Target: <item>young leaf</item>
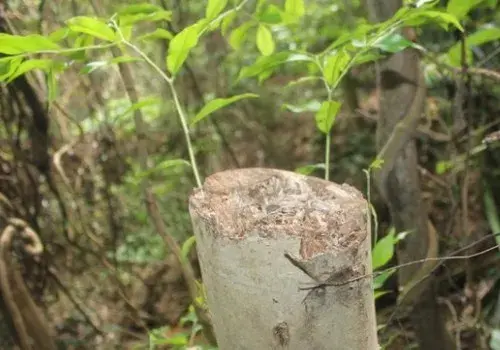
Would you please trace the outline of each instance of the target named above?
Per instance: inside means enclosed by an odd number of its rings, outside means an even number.
[[[395,238],[395,231],[392,227],[387,235],[378,241],[372,251],[372,269],[375,270],[380,267],[388,263],[392,258],[394,254]]]
[[[172,75],[175,75],[178,71],[187,58],[191,49],[196,45],[198,41],[201,28],[206,22],[205,20],[201,20],[192,25],[185,28],[172,39],[169,46],[169,50],[166,61],[168,70],[170,71]]]
[[[464,30],[457,18],[453,15],[445,12],[433,10],[423,10],[419,11],[410,12],[408,16],[402,18],[405,26],[417,26],[431,22],[429,21],[435,22],[448,31],[449,25],[453,25],[462,32]]]
[[[318,169],[322,169],[323,171],[325,168],[325,164],[323,163],[319,163],[321,164],[316,164],[303,166],[295,169],[294,172],[305,175],[309,175],[314,171]]]
[[[140,41],[146,40],[163,39],[170,40],[173,38],[173,34],[167,30],[162,28],[156,28],[155,31],[140,36],[135,40]]]
[[[13,74],[9,76],[8,80],[5,82],[9,83],[10,82],[19,76],[29,71],[36,69],[40,69],[45,72],[47,72],[51,69],[53,65],[53,61],[49,59],[32,59],[30,60],[26,60],[17,68]]]
[[[472,9],[485,0],[449,0],[447,6],[447,12],[453,15],[458,19],[460,20],[464,18],[470,11]]]
[[[56,50],[60,49],[60,46],[46,37],[36,34],[29,35],[25,36],[11,35],[10,34],[0,33],[0,53],[10,55],[20,54],[27,53],[32,53],[49,50]]]
[[[191,236],[182,244],[181,255],[183,259],[187,260],[189,253],[196,242],[195,237],[196,236]]]
[[[285,13],[291,18],[293,18],[298,19],[304,15],[305,11],[304,1],[302,0],[286,0],[285,3]]]
[[[233,11],[223,18],[221,25],[221,32],[223,36],[226,36],[229,27],[236,18],[237,14],[237,12],[235,11]]]
[[[249,21],[244,23],[237,28],[233,30],[230,36],[229,41],[229,42],[231,46],[234,50],[238,50],[241,46],[244,40],[249,29],[254,25],[253,23]]]
[[[256,39],[256,43],[259,50],[262,54],[262,55],[267,56],[271,55],[274,51],[275,49],[275,45],[271,32],[267,26],[260,24],[257,30]]]
[[[228,0],[208,0],[208,2],[205,13],[206,19],[211,20],[216,18],[222,11],[226,6],[228,2]]]
[[[193,119],[190,124],[192,126],[212,113],[222,108],[239,100],[246,98],[257,98],[259,95],[248,93],[244,94],[238,95],[228,98],[218,98],[211,101],[206,104],[198,113]]]
[[[80,74],[89,74],[96,70],[100,68],[106,67],[108,64],[108,62],[106,61],[93,61],[85,64],[80,71]]]
[[[265,8],[265,10],[258,14],[257,15],[257,19],[259,23],[268,24],[270,24],[269,25],[282,23],[284,17],[288,16],[281,9],[276,6],[271,4]]]
[[[250,66],[245,67],[241,70],[239,75],[238,80],[249,77],[256,76],[273,69],[282,64],[289,62],[303,61],[307,61],[311,62],[312,58],[306,55],[300,54],[293,54],[289,52],[280,52],[267,56],[262,56],[257,59],[255,63]]]
[[[116,39],[116,35],[114,31],[104,22],[98,18],[83,16],[79,16],[68,19],[66,22],[70,30],[75,32],[84,33],[103,40],[108,41],[113,41]]]
[[[411,47],[415,44],[398,33],[391,33],[384,36],[375,42],[374,46],[382,50],[390,53],[394,53],[399,52],[403,50],[408,47]]]
[[[23,61],[24,60],[20,57],[5,57],[0,59],[0,81],[5,81],[9,79],[11,75],[15,74],[15,72],[22,63]]]
[[[338,83],[338,80],[343,70],[345,70],[348,65],[350,61],[350,55],[346,51],[342,50],[331,56],[327,60],[324,70],[324,77],[326,81],[329,85],[334,85],[335,87]]]
[[[341,105],[341,103],[336,101],[326,101],[322,103],[322,104],[318,112],[316,113],[315,118],[317,128],[322,132],[326,134],[330,132],[331,128],[332,128]]]

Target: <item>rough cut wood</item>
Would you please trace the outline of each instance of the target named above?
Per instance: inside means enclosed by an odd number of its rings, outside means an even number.
[[[220,172],[208,177],[202,189],[195,190],[190,199],[190,212],[197,241],[197,249],[207,293],[207,300],[220,350],[239,349],[329,349],[369,350],[378,349],[371,277],[359,278],[371,272],[370,236],[367,221],[367,205],[361,194],[352,187],[275,169],[250,168]],[[354,282],[344,283],[357,278]]]

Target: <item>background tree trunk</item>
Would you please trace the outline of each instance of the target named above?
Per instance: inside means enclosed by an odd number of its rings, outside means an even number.
[[[402,145],[399,153],[395,155],[393,160],[384,159],[384,163],[390,163],[392,167],[386,179],[378,184],[380,192],[384,194],[396,232],[408,231],[412,232],[398,245],[398,263],[402,264],[426,258],[431,250],[437,250],[437,238],[432,226],[428,222],[428,216],[422,204],[418,168],[417,151],[414,139],[410,134],[409,141]],[[425,89],[421,98],[417,91],[425,88],[420,67],[419,53],[413,49],[406,49],[387,58],[378,65],[378,87],[380,91],[380,106],[377,130],[377,148],[381,150],[399,123],[413,112],[416,121],[422,116],[425,106]],[[400,306],[412,304],[411,319],[416,332],[418,342],[421,349],[453,349],[452,344],[445,328],[434,289],[434,281],[432,276],[415,282],[415,278],[423,268],[423,264],[416,264],[397,270],[400,288],[416,282],[416,286],[411,286],[411,298],[408,293],[400,301]],[[381,22],[390,18],[402,5],[402,0],[366,0],[371,21]],[[407,128],[404,133],[415,133],[409,125],[402,125]]]

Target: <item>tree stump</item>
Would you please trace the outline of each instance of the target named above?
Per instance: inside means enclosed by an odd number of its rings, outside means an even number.
[[[325,349],[378,350],[372,278],[367,276],[371,271],[370,229],[367,220],[367,204],[360,192],[347,185],[340,185],[317,178],[274,169],[252,168],[219,172],[207,178],[202,188],[194,191],[190,198],[190,209],[202,274],[207,293],[207,301],[220,349],[286,349],[290,350]]]

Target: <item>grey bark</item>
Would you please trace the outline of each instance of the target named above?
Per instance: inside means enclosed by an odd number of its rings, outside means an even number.
[[[202,189],[197,189],[190,199],[190,212],[193,224],[202,274],[207,293],[207,300],[220,350],[239,349],[308,349],[371,350],[378,349],[371,272],[370,234],[367,222],[367,204],[360,193],[351,187],[281,170],[254,168],[226,171],[209,176]]]
[[[385,195],[393,223],[398,232],[412,231],[398,247],[398,263],[402,264],[426,258],[431,245],[437,242],[431,242],[431,236],[436,241],[435,234],[429,231],[428,216],[422,204],[416,143],[411,134],[409,140],[395,157],[392,168],[385,183],[378,190]],[[378,64],[380,99],[379,119],[377,129],[377,145],[379,150],[383,148],[385,143],[394,131],[395,127],[411,110],[416,111],[416,118],[420,118],[425,109],[425,98],[416,100],[417,90],[425,87],[419,85],[425,83],[421,76],[419,52],[412,49],[406,49],[391,56]],[[412,308],[411,319],[416,331],[417,339],[421,349],[449,349],[453,347],[446,329],[435,291],[433,276],[420,281],[413,294],[417,294]],[[374,23],[388,20],[402,5],[402,0],[366,0],[370,18]],[[415,264],[398,270],[399,286],[404,286],[410,282],[422,265]],[[396,81],[398,76],[405,78]],[[384,71],[393,73],[384,75]]]

